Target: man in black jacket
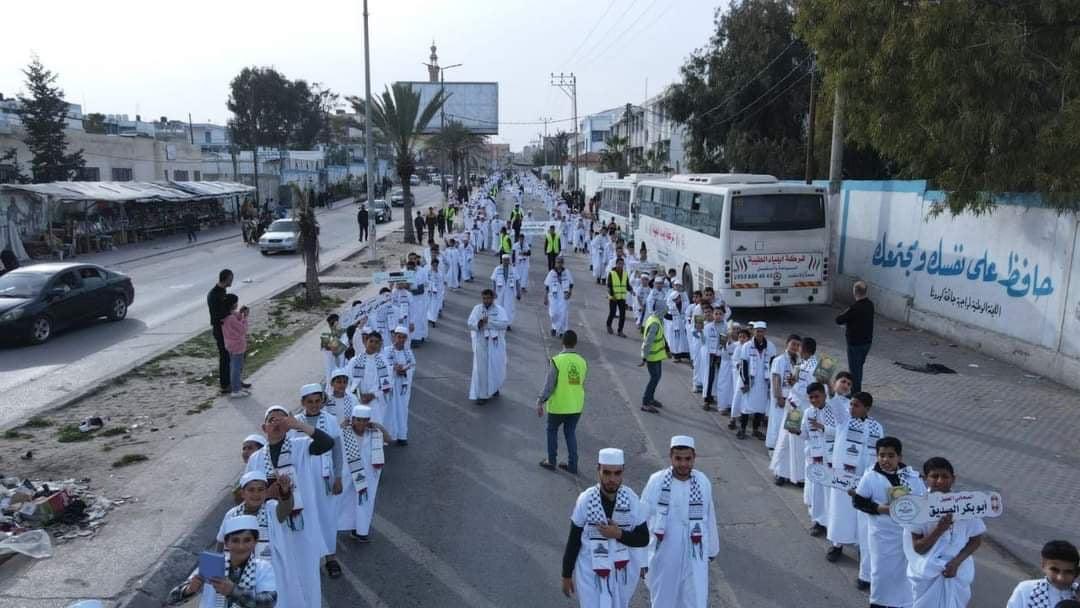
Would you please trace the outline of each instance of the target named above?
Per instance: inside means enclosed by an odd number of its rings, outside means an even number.
[[[233,279],[233,272],[228,269],[224,269],[219,272],[219,279],[217,283],[207,294],[207,302],[212,330],[219,356],[219,383],[221,394],[227,394],[231,393],[230,380],[230,356],[225,346],[222,325],[223,321],[231,312],[226,300],[227,290],[231,286]],[[243,388],[250,388],[250,383],[242,383]]]
[[[359,241],[362,242],[366,240],[368,235],[369,213],[365,205],[361,205],[360,209],[358,212],[357,218],[359,230]]]
[[[836,324],[846,325],[845,330],[847,346],[847,357],[849,369],[853,377],[852,394],[860,392],[862,388],[863,368],[872,344],[874,317],[874,305],[868,297],[868,288],[866,283],[860,280],[855,282],[853,286],[854,303],[836,318]]]
[[[416,238],[419,243],[423,243],[425,226],[426,224],[421,211],[417,210],[416,215],[413,221],[416,234]]]

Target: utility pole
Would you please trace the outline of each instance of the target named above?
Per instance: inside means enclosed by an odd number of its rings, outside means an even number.
[[[573,189],[577,191],[578,185],[578,149],[579,129],[577,113],[577,100],[576,77],[574,73],[567,75],[561,72],[558,76],[551,72],[551,84],[559,88],[571,99],[574,128],[573,162]]]
[[[544,159],[544,164],[548,165],[547,146],[548,128],[548,124],[552,119],[549,117],[542,117],[542,116],[538,118],[544,125],[544,130],[543,137],[541,140],[541,145],[543,149]]]
[[[630,126],[632,107],[632,103],[626,103],[623,120],[626,130],[626,138],[624,142],[624,165],[627,173],[630,171]],[[620,178],[624,177],[625,173],[619,171],[618,177]]]
[[[807,184],[811,184],[816,172],[814,151],[815,135],[816,108],[815,95],[815,81],[816,73],[814,61],[811,61],[810,68],[810,82],[807,143],[806,152],[806,156],[805,179]]]
[[[842,163],[844,132],[843,105],[843,96],[842,89],[839,85],[836,90],[834,100],[829,179],[830,179],[829,190],[831,194],[839,193],[842,181]]]
[[[449,151],[443,149],[442,158],[442,175],[443,193],[444,197],[443,201],[444,205],[448,202],[448,188],[446,180],[446,164]],[[445,71],[453,68],[460,67],[464,64],[459,63],[439,68],[440,78],[440,87],[441,95],[445,100]],[[440,132],[444,131],[446,125],[444,112],[445,102],[440,108]]]
[[[376,229],[375,214],[373,206],[374,198],[374,169],[373,164],[374,158],[372,128],[370,62],[368,16],[368,2],[364,0],[363,6],[364,38],[365,88],[365,157],[366,179],[366,202],[369,214],[369,237],[368,246],[371,260],[376,260]],[[403,219],[407,224],[412,219],[407,217]]]

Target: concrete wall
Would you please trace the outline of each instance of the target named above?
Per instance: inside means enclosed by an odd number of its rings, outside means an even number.
[[[112,169],[131,169],[133,181],[158,181],[166,179],[165,172],[171,180],[175,170],[187,171],[189,180],[194,178],[194,171],[203,171],[201,149],[186,141],[166,142],[143,137],[129,137],[87,133],[83,131],[67,130],[68,151],[83,149],[87,168],[97,168],[100,173],[100,181],[113,181]],[[20,172],[29,176],[32,155],[22,140],[21,130],[9,135],[0,134],[0,149],[16,148]]]
[[[871,296],[881,314],[941,335],[1075,387],[1080,387],[1080,256],[1077,217],[1044,209],[1032,198],[1002,197],[991,215],[929,216],[930,209],[944,199],[943,192],[927,191],[924,181],[896,181],[888,182],[845,182],[840,193],[831,197],[835,234],[833,250],[839,299],[849,297],[849,284],[860,277],[871,285]]]

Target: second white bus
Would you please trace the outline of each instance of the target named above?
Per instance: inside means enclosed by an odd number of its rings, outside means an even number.
[[[634,241],[646,244],[651,260],[678,271],[687,292],[711,286],[720,298],[733,307],[767,307],[806,304],[821,304],[830,302],[828,199],[825,189],[810,185],[781,183],[773,176],[740,174],[684,174],[661,180],[644,180],[637,185],[635,198],[639,215]]]
[[[600,205],[598,217],[601,223],[605,222],[610,225],[613,221],[619,228],[620,236],[627,241],[631,240],[637,225],[636,218],[636,185],[641,181],[647,179],[664,179],[662,174],[629,174],[623,178],[602,180],[600,186]]]

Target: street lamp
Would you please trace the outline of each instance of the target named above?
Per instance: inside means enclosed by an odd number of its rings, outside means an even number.
[[[444,110],[445,104],[445,70],[463,66],[461,63],[445,66],[440,68],[440,89],[441,95],[444,99],[444,103],[440,108],[440,132],[445,129],[445,114]],[[448,192],[446,178],[446,167],[447,155],[444,150],[443,158],[441,179],[442,183],[442,188],[444,196],[444,204],[448,199]]]

